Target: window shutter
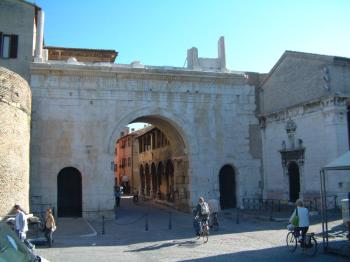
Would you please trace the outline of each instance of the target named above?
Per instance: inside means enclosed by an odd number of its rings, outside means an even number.
[[[17,58],[18,42],[18,35],[11,35],[10,52],[10,58]]]
[[[2,32],[0,32],[0,58],[2,55],[2,40],[3,42],[2,37]]]

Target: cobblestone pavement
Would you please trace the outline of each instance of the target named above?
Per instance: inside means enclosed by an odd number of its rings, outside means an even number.
[[[285,230],[286,222],[272,222],[251,218],[240,219],[239,223],[230,212],[221,213],[219,217],[220,227],[218,231],[211,231],[208,243],[204,243],[202,239],[197,240],[194,236],[192,225],[192,215],[168,209],[161,206],[141,201],[138,205],[134,205],[130,199],[122,199],[121,207],[118,209],[117,220],[105,220],[105,234],[102,234],[102,221],[87,221],[81,218],[75,219],[59,219],[53,248],[38,247],[36,252],[51,261],[141,261],[247,261],[325,261],[329,262],[338,261],[350,261],[345,257],[324,254],[320,247],[317,255],[312,258],[305,255],[299,247],[295,253],[289,253],[285,246],[285,239],[287,231]],[[319,225],[314,225],[311,230],[319,230]],[[169,214],[171,212],[171,229],[169,229]],[[148,218],[148,230],[146,230],[146,222]],[[318,238],[319,244],[323,241]]]

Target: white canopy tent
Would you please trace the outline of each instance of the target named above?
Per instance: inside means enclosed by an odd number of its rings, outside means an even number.
[[[331,162],[325,166],[324,165],[323,170],[350,170],[350,151],[348,151]]]
[[[326,183],[326,179],[327,171],[338,170],[350,170],[350,151],[348,151],[337,158],[322,168],[320,172],[321,184],[321,206],[322,222],[323,238],[324,250],[327,251],[329,250],[328,233],[328,225],[327,202],[326,200],[327,196]]]

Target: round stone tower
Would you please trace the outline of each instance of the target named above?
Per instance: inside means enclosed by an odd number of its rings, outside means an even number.
[[[6,216],[12,209],[15,204],[19,204],[25,211],[29,211],[29,157],[30,135],[31,105],[31,91],[27,81],[17,74],[3,67],[0,67],[0,218]]]

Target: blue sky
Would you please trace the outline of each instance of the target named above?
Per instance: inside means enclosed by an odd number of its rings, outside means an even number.
[[[217,40],[222,34],[225,38],[227,66],[231,70],[250,71],[264,73],[269,71],[285,50],[289,50],[350,57],[350,1],[345,0],[223,0],[75,0],[30,0],[43,8],[45,12],[45,44],[53,46],[105,49],[116,49],[119,53],[116,62],[128,64],[138,59],[142,64],[151,65],[183,66],[186,58],[186,51],[193,46],[199,48],[199,57],[217,57]]]

